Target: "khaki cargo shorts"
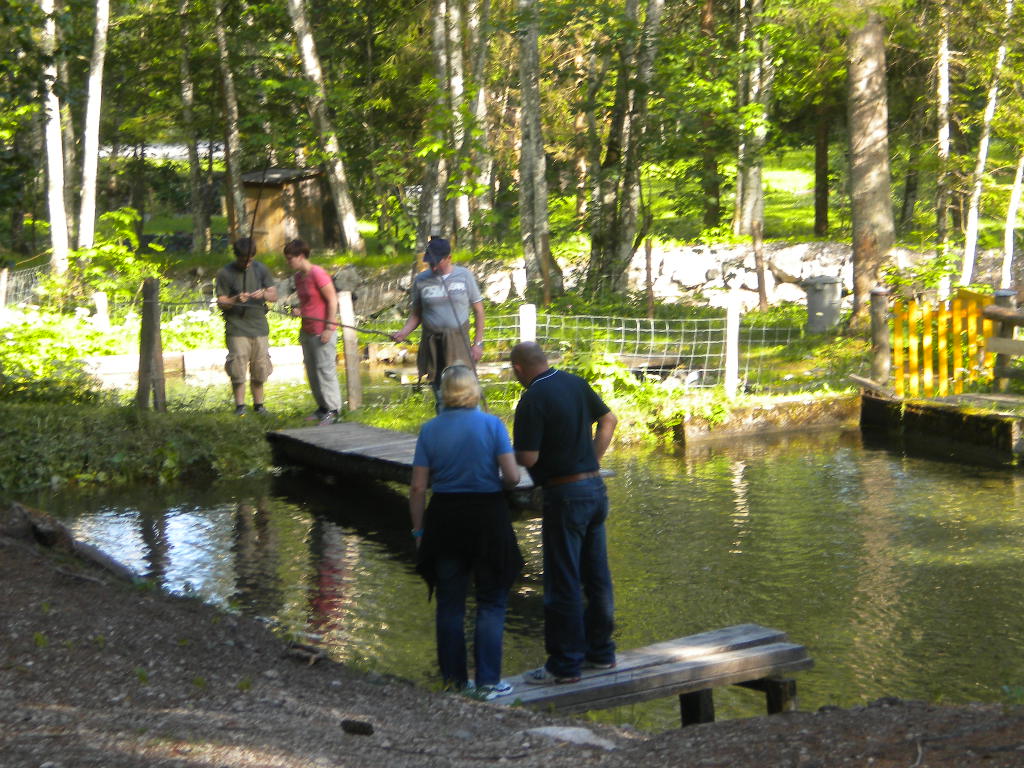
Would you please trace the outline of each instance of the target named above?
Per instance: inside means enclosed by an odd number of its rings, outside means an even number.
[[[228,353],[225,364],[225,370],[233,385],[244,384],[247,370],[251,383],[262,384],[268,379],[273,370],[272,364],[269,356],[269,341],[267,336],[259,337],[230,336],[226,338]]]

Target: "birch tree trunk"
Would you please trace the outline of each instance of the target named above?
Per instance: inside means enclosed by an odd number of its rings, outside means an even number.
[[[1024,182],[1024,151],[1018,158],[1015,175],[1007,210],[1004,234],[1004,254],[1001,272],[1000,288],[1007,289],[1013,288],[1013,273],[1012,268],[1014,252],[1015,235],[1018,215]]]
[[[852,221],[854,302],[852,324],[859,325],[867,322],[871,290],[876,284],[895,238],[893,216],[890,198],[890,175],[887,126],[888,116],[885,75],[886,71],[883,24],[878,14],[870,13],[864,25],[850,31],[848,38],[848,126],[850,149],[850,176]]]
[[[466,128],[465,77],[465,67],[463,53],[463,22],[459,0],[447,3],[446,31],[447,47],[449,59],[449,79],[448,86],[452,118],[452,145],[456,151],[455,171],[458,175],[458,189],[454,197],[453,211],[454,217],[454,231],[456,242],[460,241],[469,233],[470,221],[469,197],[467,191],[471,182],[471,177],[464,161],[469,157],[470,132]]]
[[[950,61],[949,38],[950,32],[949,11],[947,0],[939,0],[939,35],[936,63],[937,152],[939,164],[936,186],[936,256],[943,259],[948,253],[948,233],[950,186],[949,162],[951,149],[950,114]]]
[[[473,123],[481,138],[477,141],[467,134],[467,156],[472,159],[472,165],[476,172],[475,184],[478,189],[473,201],[476,214],[484,215],[492,210],[493,172],[493,158],[488,137],[487,92],[488,41],[490,26],[490,0],[471,0],[468,13],[469,49],[475,52],[472,70],[473,94],[472,109]],[[474,243],[477,236],[474,231]]]
[[[94,241],[96,210],[96,195],[99,149],[99,138],[103,91],[103,76],[109,24],[110,8],[109,0],[96,0],[96,13],[94,35],[94,45],[91,59],[88,86],[88,98],[83,140],[81,205],[79,219],[78,248],[91,248]]]
[[[972,177],[972,186],[967,213],[963,259],[960,280],[960,285],[967,285],[972,281],[976,254],[980,212],[980,205],[987,157],[991,135],[991,125],[996,109],[1001,71],[1007,55],[1007,31],[1013,15],[1014,0],[1007,0],[1005,6],[1005,25],[1000,41],[982,122],[976,162]]]
[[[450,219],[446,197],[448,182],[448,162],[443,150],[437,148],[427,164],[421,195],[418,220],[418,241],[425,245],[431,235],[443,235],[448,232]],[[447,98],[447,86],[449,78],[449,65],[447,47],[447,0],[434,0],[431,22],[431,39],[437,89],[435,108],[437,112],[432,130],[436,146],[443,147],[446,141],[442,120],[449,108]]]
[[[326,90],[320,62],[311,28],[308,22],[303,0],[288,0],[288,6],[306,77],[312,82],[315,87],[310,106],[316,128],[322,148],[327,157],[326,163],[328,180],[345,248],[359,254],[365,253],[365,244],[358,228],[358,223],[348,184],[337,133],[328,115],[326,99]]]
[[[63,141],[61,129],[61,110],[60,101],[54,89],[57,78],[57,69],[53,58],[56,46],[56,25],[53,0],[40,0],[40,8],[45,18],[41,40],[43,51],[50,57],[43,70],[44,89],[43,94],[44,133],[47,161],[47,192],[51,245],[52,250],[50,262],[52,271],[59,275],[66,273],[69,265],[69,242],[64,195],[64,176]]]
[[[183,42],[179,70],[179,74],[182,105],[182,125],[186,138],[189,167],[189,179],[190,207],[192,223],[192,251],[198,253],[209,253],[210,245],[208,234],[208,209],[203,187],[202,169],[194,113],[195,91],[190,62],[192,31],[190,16],[190,0],[182,0],[179,9],[181,37]]]
[[[251,224],[247,216],[240,167],[241,148],[239,128],[239,111],[224,22],[224,9],[222,0],[216,0],[214,8],[214,28],[218,52],[218,64],[220,72],[225,111],[225,136],[226,140],[225,155],[228,189],[234,214],[234,226],[233,237],[237,239],[251,235]]]

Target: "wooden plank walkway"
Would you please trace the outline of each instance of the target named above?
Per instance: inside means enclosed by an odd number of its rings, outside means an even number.
[[[663,642],[618,654],[616,668],[609,670],[585,670],[579,682],[538,686],[526,683],[521,676],[509,680],[513,685],[513,693],[494,702],[507,705],[516,703],[566,713],[575,713],[636,703],[679,694],[682,725],[714,721],[714,709],[711,694],[714,687],[734,684],[762,691],[766,694],[768,714],[796,709],[796,682],[783,676],[814,666],[805,646],[789,642],[784,632],[753,624],[742,624]]]
[[[359,474],[376,480],[391,481],[408,484],[410,480],[417,436],[353,422],[344,422],[331,425],[273,431],[266,434],[271,446],[275,463],[282,465],[296,465],[336,474]],[[534,488],[528,472],[522,469],[520,482],[513,491],[517,494],[528,493]]]

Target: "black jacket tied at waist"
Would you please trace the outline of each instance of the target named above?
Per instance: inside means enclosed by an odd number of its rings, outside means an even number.
[[[441,559],[454,559],[462,561],[472,572],[478,589],[497,587],[509,589],[521,571],[524,564],[510,519],[508,504],[504,492],[487,493],[434,493],[424,515],[424,532],[417,556],[417,571],[428,584],[431,596],[437,583],[436,562]]]

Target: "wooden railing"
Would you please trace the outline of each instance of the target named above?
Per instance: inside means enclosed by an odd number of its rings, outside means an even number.
[[[960,289],[953,299],[938,302],[895,301],[892,308],[892,389],[898,397],[938,397],[962,393],[966,385],[992,378],[995,355],[985,341],[993,336],[993,321],[985,316],[984,308],[992,303],[991,296]]]

